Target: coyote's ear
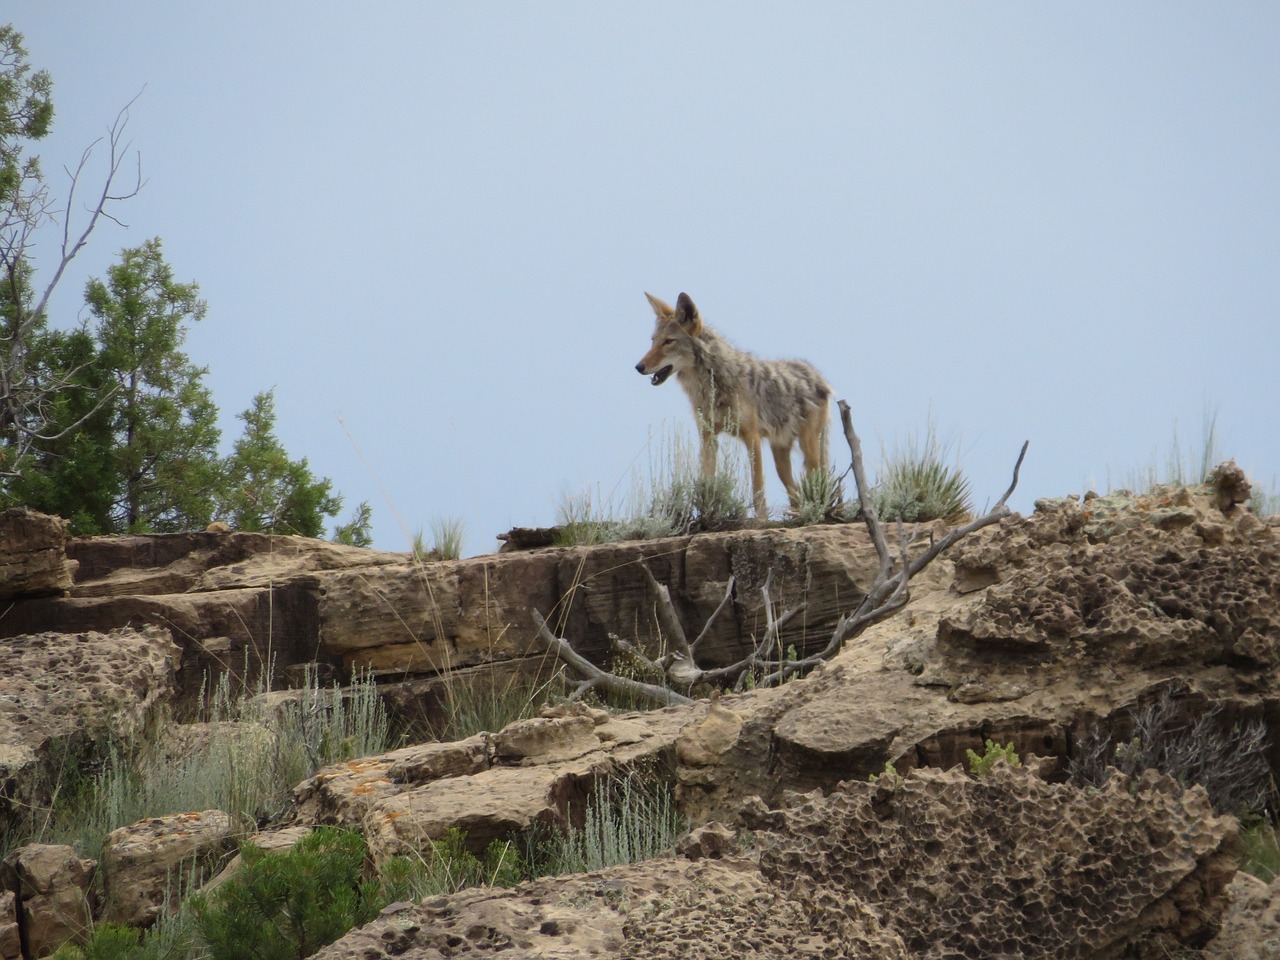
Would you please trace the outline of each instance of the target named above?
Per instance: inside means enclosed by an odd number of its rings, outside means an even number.
[[[657,318],[661,319],[671,317],[674,313],[673,309],[663,301],[646,292],[645,295],[654,311]]]
[[[702,321],[698,309],[688,294],[683,292],[678,295],[675,315],[676,319],[690,336],[698,336],[702,330]]]

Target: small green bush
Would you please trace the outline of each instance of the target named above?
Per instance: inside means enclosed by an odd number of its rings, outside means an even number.
[[[199,931],[207,945],[209,960],[302,960],[357,926],[371,921],[384,904],[378,882],[363,879],[366,851],[365,840],[358,834],[330,827],[319,827],[288,851],[269,853],[247,842],[241,849],[244,864],[232,878],[208,895],[197,895],[191,902]]]
[[[877,782],[882,779],[886,779],[891,783],[896,785],[903,779],[892,762],[886,760],[882,772],[878,774],[870,774],[868,778],[869,782]]]
[[[136,960],[141,954],[142,931],[123,925],[107,923],[96,926],[88,943],[82,946],[64,944],[51,955],[50,960]]]
[[[980,778],[986,776],[998,761],[1003,759],[1010,767],[1020,767],[1021,763],[1012,742],[1003,747],[987,738],[984,752],[981,756],[971,749],[966,750],[971,772],[974,776]]]

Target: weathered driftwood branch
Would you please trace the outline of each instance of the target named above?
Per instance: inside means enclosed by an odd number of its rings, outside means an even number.
[[[724,597],[691,645],[666,587],[642,564],[654,594],[658,620],[672,651],[656,662],[645,657],[632,646],[616,639],[614,644],[656,671],[664,671],[668,682],[687,690],[696,683],[719,685],[731,683],[741,690],[749,677],[759,673],[759,684],[774,684],[825,663],[871,625],[899,610],[910,599],[909,580],[961,539],[1011,513],[1006,503],[1016,487],[1029,442],[1024,442],[1015,464],[1011,484],[991,511],[947,532],[916,557],[911,557],[903,522],[897,521],[898,554],[892,552],[871,506],[871,487],[867,482],[859,438],[853,428],[849,405],[841,399],[838,404],[864,523],[880,560],[877,575],[858,607],[839,618],[827,644],[818,653],[790,660],[781,646],[781,631],[791,619],[805,608],[803,604],[776,617],[770,590],[774,574],[770,569],[762,591],[766,621],[765,633],[749,655],[728,666],[704,670],[697,665],[696,655],[716,619],[733,603],[734,580],[731,576]],[[666,704],[690,702],[688,698],[668,688],[616,676],[595,666],[575,652],[567,641],[554,635],[536,609],[533,614],[541,638],[560,658],[585,678],[574,692],[575,699],[593,687],[641,696]]]
[[[576,652],[568,641],[553,634],[539,610],[533,609],[532,614],[539,636],[558,657],[585,678],[577,687],[570,698],[576,700],[593,688],[621,694],[636,695],[668,705],[693,703],[691,699],[668,688],[629,679],[604,671]]]

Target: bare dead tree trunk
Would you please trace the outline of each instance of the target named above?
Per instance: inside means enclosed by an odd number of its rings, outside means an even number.
[[[571,696],[575,700],[592,688],[641,696],[665,704],[691,702],[675,689],[688,690],[697,684],[743,688],[749,676],[759,675],[759,684],[771,685],[824,664],[871,625],[901,609],[910,599],[909,581],[964,537],[998,521],[1012,512],[1006,503],[1015,489],[1029,443],[1025,441],[1014,465],[1012,483],[994,507],[987,513],[947,532],[916,556],[912,556],[902,523],[898,520],[898,550],[891,551],[881,525],[869,506],[871,489],[866,478],[859,438],[853,428],[849,405],[843,400],[838,402],[864,522],[879,558],[878,574],[857,608],[840,617],[826,645],[817,653],[789,660],[780,645],[780,632],[790,620],[804,609],[803,605],[777,614],[770,593],[773,577],[770,570],[761,589],[766,619],[766,630],[751,653],[732,665],[704,670],[697,665],[697,651],[715,621],[733,602],[734,580],[730,578],[724,597],[694,642],[690,643],[673,605],[669,590],[642,564],[655,599],[658,622],[672,651],[656,661],[646,657],[631,645],[614,638],[615,649],[621,649],[667,679],[668,686],[642,683],[604,671],[574,651],[569,641],[554,635],[537,609],[532,614],[542,640],[554,654],[584,678]]]

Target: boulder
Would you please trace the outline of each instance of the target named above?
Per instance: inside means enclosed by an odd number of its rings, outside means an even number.
[[[1170,952],[1201,946],[1217,933],[1235,866],[1232,847],[1238,829],[1234,817],[1215,817],[1202,788],[1184,790],[1171,779],[1149,770],[1138,782],[1116,775],[1101,790],[1045,783],[1029,771],[998,762],[987,775],[976,779],[958,770],[918,770],[904,778],[889,773],[874,782],[848,782],[829,795],[814,794],[802,803],[772,812],[759,803],[743,817],[748,826],[762,831],[760,865],[765,877],[797,899],[817,890],[862,902],[902,937],[912,958],[1000,958],[1088,956],[1097,960],[1131,955],[1136,943]]]
[[[400,854],[420,854],[454,827],[465,831],[468,846],[478,854],[494,839],[533,832],[540,825],[565,824],[574,816],[580,818],[588,795],[596,781],[614,772],[644,766],[649,769],[671,768],[679,730],[688,722],[683,710],[673,708],[652,713],[611,717],[571,716],[538,718],[519,722],[494,735],[483,734],[452,743],[430,743],[325,768],[297,787],[295,815],[299,822],[357,826],[368,838],[372,855],[378,862]]]
[[[18,919],[18,909],[16,895],[13,891],[3,890],[0,894],[0,960],[22,960],[21,947],[21,937]]]
[[[14,894],[29,956],[44,957],[66,942],[85,942],[92,928],[92,911],[89,896],[95,862],[79,857],[73,848],[61,845],[29,844],[14,851],[6,857],[0,870],[0,887]],[[0,913],[0,929],[4,922]]]
[[[183,896],[201,881],[213,862],[232,845],[232,820],[228,814],[216,809],[146,819],[111,832],[104,841],[101,865],[105,890],[105,902],[99,919],[139,927],[149,927],[166,908],[173,913]]]
[[[586,960],[604,957],[683,960],[738,957],[841,958],[859,960],[910,960],[901,939],[859,903],[841,904],[831,899],[800,901],[788,899],[772,886],[749,859],[661,859],[587,874],[550,878],[521,885],[516,891],[481,888],[435,898],[383,917],[314,954],[315,960],[419,960],[491,954],[514,960]]]
[[[74,563],[68,561],[65,549],[65,535],[66,521],[59,518],[19,508],[0,510],[0,601],[10,601],[36,597],[65,595],[71,588]]]

